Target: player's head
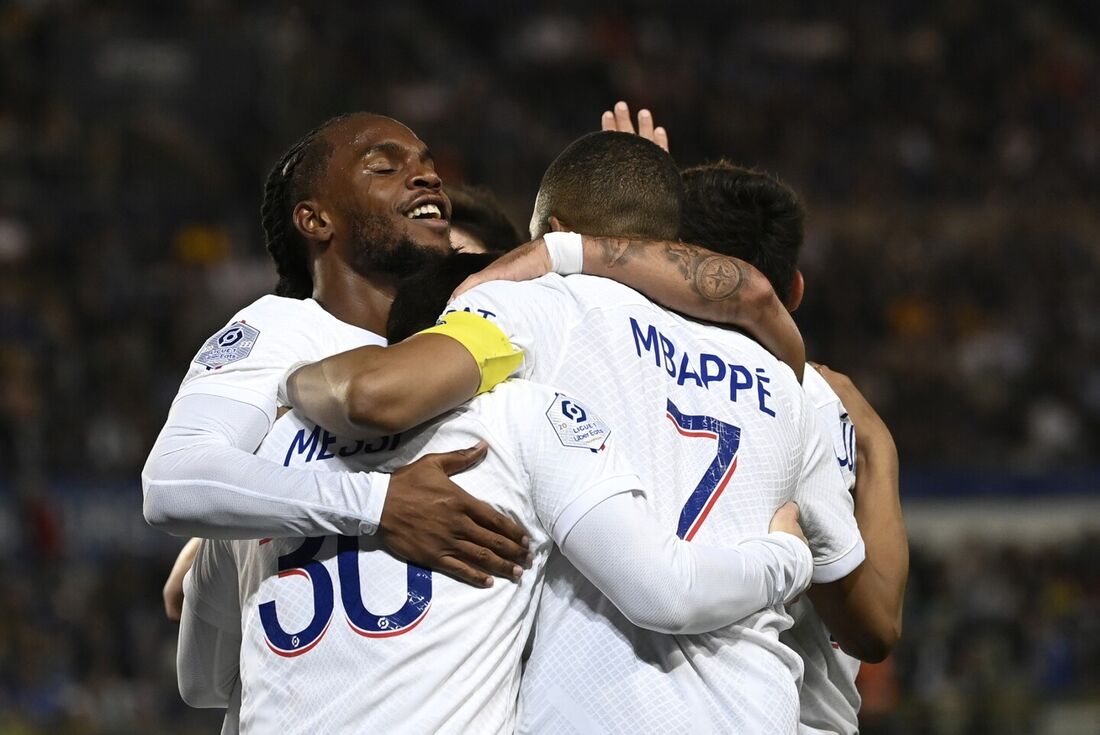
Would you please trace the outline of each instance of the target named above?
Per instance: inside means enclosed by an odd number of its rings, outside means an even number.
[[[565,229],[589,235],[641,239],[675,240],[678,232],[681,212],[682,186],[678,170],[670,155],[654,143],[632,134],[604,131],[587,134],[570,144],[551,164],[543,176],[530,225],[531,238],[540,237],[552,230]]]
[[[488,189],[460,184],[448,184],[445,188],[452,206],[451,222],[451,244],[454,249],[461,252],[474,253],[494,252],[499,253],[510,251],[525,241],[518,228],[514,225],[496,199]]]
[[[403,277],[449,249],[449,203],[426,146],[405,126],[391,118],[362,112],[337,116],[320,125],[288,149],[272,169],[266,181],[261,213],[266,245],[277,266],[279,281],[277,294],[305,299],[313,292],[312,262],[317,256],[342,260],[358,273]]]
[[[801,301],[803,285],[797,264],[803,237],[804,210],[795,192],[773,176],[722,160],[683,170],[684,199],[680,239],[726,255],[734,256],[749,262],[767,277],[780,299],[793,311]]]
[[[419,272],[403,280],[399,286],[391,308],[387,324],[387,339],[392,343],[400,341],[417,332],[432,326],[446,306],[448,298],[457,286],[470,275],[485,268],[498,257],[499,253],[470,253],[454,252],[443,259],[430,264]]]

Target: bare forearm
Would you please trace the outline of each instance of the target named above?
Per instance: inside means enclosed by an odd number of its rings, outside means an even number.
[[[855,495],[855,515],[865,543],[867,558],[866,563],[873,567],[877,583],[875,593],[887,616],[893,621],[894,627],[900,633],[903,608],[903,599],[908,577],[909,559],[907,536],[900,503],[897,450],[888,432],[877,433],[873,443],[864,441],[857,452],[857,481]]]
[[[287,379],[287,396],[290,404],[312,420],[334,434],[351,439],[368,439],[407,430],[458,406],[473,396],[479,385],[480,371],[467,349],[449,337],[428,334],[415,336],[399,344],[387,348],[368,346],[351,350],[299,368]]]
[[[611,278],[638,290],[655,301],[697,319],[744,328],[779,358],[791,366],[800,378],[805,364],[804,345],[791,317],[764,276],[745,261],[685,243],[584,236],[584,273]]]

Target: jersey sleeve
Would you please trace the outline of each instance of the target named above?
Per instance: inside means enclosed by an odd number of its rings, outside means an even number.
[[[236,567],[231,548],[226,542],[204,540],[184,581],[184,605],[177,652],[177,677],[181,696],[190,706],[223,708],[231,705],[235,690],[239,690],[239,662],[241,639],[241,619]]]
[[[184,579],[184,601],[194,615],[221,630],[239,632],[241,624],[238,577],[236,564],[229,541],[204,539],[201,544],[191,567]]]
[[[619,452],[610,451],[610,446],[616,439],[611,428],[585,404],[575,398],[523,381],[511,381],[496,389],[507,394],[505,424],[512,439],[508,443],[518,455],[516,460],[526,476],[535,513],[559,547],[578,520],[594,507],[612,495],[641,490],[641,481]]]
[[[462,295],[449,305],[444,313],[464,311],[479,315],[497,324],[515,348],[523,351],[524,358],[514,376],[549,384],[563,356],[570,326],[577,320],[577,308],[575,300],[561,288],[562,277],[552,274],[535,280],[526,282],[494,281],[480,285]]]
[[[827,583],[843,578],[861,564],[865,557],[864,544],[854,516],[854,500],[841,474],[831,441],[820,426],[816,411],[807,397],[803,394],[802,427],[802,467],[794,499],[799,503],[800,521],[814,557],[813,583]]]
[[[319,331],[311,328],[309,307],[304,301],[268,296],[260,299],[234,316],[229,323],[206,340],[192,360],[177,397],[196,394],[215,395],[247,403],[260,409],[268,416],[269,424],[276,418],[278,406],[277,394],[280,381],[289,367],[297,363],[316,360],[326,356],[328,352]]]

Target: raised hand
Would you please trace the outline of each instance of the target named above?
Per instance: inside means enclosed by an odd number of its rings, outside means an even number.
[[[601,129],[605,131],[615,131],[638,135],[656,144],[668,153],[669,149],[669,141],[667,132],[664,127],[655,127],[652,113],[647,109],[641,109],[638,113],[638,126],[636,131],[631,119],[629,107],[625,101],[618,101],[612,110],[603,112],[601,119]]]

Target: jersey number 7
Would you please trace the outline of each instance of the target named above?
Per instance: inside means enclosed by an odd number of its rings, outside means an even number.
[[[666,416],[671,420],[679,433],[685,437],[715,439],[717,443],[715,457],[682,508],[676,534],[687,541],[691,540],[697,532],[724,490],[737,467],[737,452],[739,448],[741,429],[710,416],[684,414],[668,399]]]

